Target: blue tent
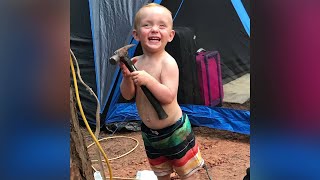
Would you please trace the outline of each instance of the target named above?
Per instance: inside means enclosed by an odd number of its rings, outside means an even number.
[[[108,60],[113,54],[115,50],[125,45],[133,43],[138,44],[131,36],[134,16],[138,9],[145,4],[152,2],[158,3],[164,5],[172,12],[174,19],[174,26],[186,26],[195,29],[197,40],[197,46],[207,49],[215,49],[219,51],[221,55],[221,63],[223,82],[225,84],[247,73],[250,73],[250,47],[249,39],[250,35],[249,0],[233,0],[229,1],[219,0],[212,1],[204,0],[171,1],[167,0],[160,1],[140,0],[135,1],[127,0],[104,0],[100,1],[88,0],[90,1],[83,0],[77,1],[71,0],[71,48],[78,59],[84,81],[95,91],[100,101],[101,124],[105,124],[133,120],[140,120],[134,102],[128,102],[124,103],[119,101],[120,93],[119,87],[122,77],[118,67],[110,64]],[[219,107],[210,107],[197,104],[181,104],[182,110],[189,115],[192,125],[204,126],[246,134],[250,134],[250,111]],[[95,101],[83,86],[79,85],[80,91],[80,95],[86,115],[90,123],[94,124],[95,120]],[[129,54],[132,57],[135,52],[135,48],[131,48]]]

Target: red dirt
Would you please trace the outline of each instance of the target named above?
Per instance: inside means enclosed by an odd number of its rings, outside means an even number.
[[[212,179],[225,180],[242,180],[246,173],[246,168],[250,166],[250,136],[224,131],[212,129],[205,127],[193,127],[196,136],[196,140],[199,144],[202,156],[205,160],[210,175]],[[148,163],[142,139],[140,132],[118,132],[113,135],[116,136],[125,136],[132,137],[138,140],[139,144],[135,150],[122,158],[110,161],[114,177],[135,178],[137,171],[146,170],[151,170]],[[129,151],[136,145],[136,141],[129,139],[118,138],[116,139],[110,139],[105,141],[101,141],[101,144],[109,159],[115,157],[116,157]],[[93,141],[86,128],[82,127],[82,131],[84,135],[87,145],[91,144]],[[197,179],[204,180],[209,179],[204,169],[200,169],[198,175]],[[93,146],[88,149],[89,155],[91,159],[96,159],[95,146]],[[100,133],[100,139],[111,136],[108,133],[104,131]],[[98,162],[94,162],[93,166],[99,170]],[[171,179],[179,179],[177,175],[173,173]],[[108,178],[108,170],[106,164],[104,163],[105,171]]]

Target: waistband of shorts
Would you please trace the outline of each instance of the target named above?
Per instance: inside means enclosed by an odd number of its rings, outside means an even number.
[[[187,117],[188,119],[187,114],[183,113],[181,118],[179,118],[177,122],[174,124],[169,126],[162,129],[152,129],[148,127],[142,122],[141,125],[141,131],[149,135],[155,135],[159,136],[161,135],[170,133],[174,131],[178,128],[182,126],[185,122],[185,121]]]

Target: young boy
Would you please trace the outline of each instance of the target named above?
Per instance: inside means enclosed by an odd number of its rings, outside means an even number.
[[[124,64],[120,64],[123,75],[123,79],[120,87],[123,97],[128,100],[132,99],[135,95],[138,112],[142,120],[141,129],[145,147],[149,162],[152,169],[159,179],[170,179],[170,174],[175,170],[182,179],[195,179],[194,174],[204,163],[197,144],[187,115],[183,113],[177,101],[177,96],[179,77],[179,71],[175,59],[164,50],[167,43],[173,40],[175,33],[173,29],[173,22],[171,12],[166,8],[155,3],[151,3],[142,7],[137,13],[135,17],[133,35],[135,39],[141,43],[143,55],[133,58],[132,60],[139,71],[130,73]],[[158,100],[169,117],[163,120],[159,120],[155,110],[146,97],[140,87],[142,85],[146,86]]]

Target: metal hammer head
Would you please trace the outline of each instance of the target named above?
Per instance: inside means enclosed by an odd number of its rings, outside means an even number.
[[[121,58],[128,56],[128,49],[136,45],[134,44],[130,44],[125,46],[121,48],[120,48],[113,53],[115,54],[111,57],[109,59],[110,64],[114,65],[120,61],[120,57]]]

